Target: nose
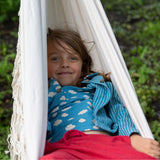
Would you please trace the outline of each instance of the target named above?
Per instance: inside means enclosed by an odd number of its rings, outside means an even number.
[[[65,68],[68,67],[69,67],[69,63],[66,59],[62,59],[61,62],[61,67]]]

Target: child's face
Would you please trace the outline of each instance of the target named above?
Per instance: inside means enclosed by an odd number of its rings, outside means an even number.
[[[68,46],[63,42],[61,42],[62,47],[56,43],[54,42],[48,42],[47,46],[48,62],[48,77],[50,78],[54,78],[63,86],[76,85],[76,84],[79,79],[81,75],[82,64],[82,60],[78,53],[74,50]]]

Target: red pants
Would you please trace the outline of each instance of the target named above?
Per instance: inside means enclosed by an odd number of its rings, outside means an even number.
[[[45,155],[39,160],[53,160],[62,159],[66,160],[79,159],[83,160],[92,159],[92,160],[111,159],[117,160],[120,159],[127,160],[131,159],[133,160],[137,159],[150,160],[154,159],[155,160],[155,158],[149,156],[143,153],[137,151],[131,147],[130,141],[129,137],[125,136],[113,136],[113,137],[105,135],[97,134],[84,134],[84,133],[77,130],[69,130],[64,136],[61,140],[55,143],[46,142],[45,152]]]

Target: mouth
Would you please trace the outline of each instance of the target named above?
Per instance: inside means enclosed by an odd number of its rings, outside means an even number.
[[[61,72],[56,74],[60,75],[71,75],[73,73],[71,72]]]

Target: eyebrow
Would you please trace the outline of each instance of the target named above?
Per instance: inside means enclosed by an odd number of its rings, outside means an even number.
[[[49,52],[51,53],[47,53],[48,57],[55,54],[59,54],[56,52]]]

